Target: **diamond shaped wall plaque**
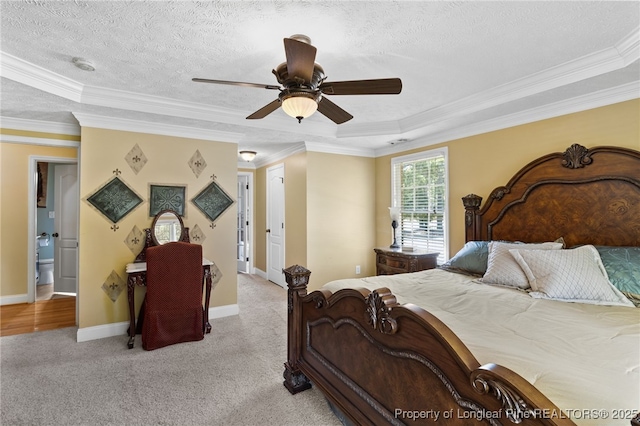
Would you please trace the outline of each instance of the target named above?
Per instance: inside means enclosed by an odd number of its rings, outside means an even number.
[[[214,262],[213,263],[210,267],[210,271],[212,280],[212,291],[217,285],[222,277],[222,273]]]
[[[149,201],[150,207],[149,216],[154,217],[161,211],[167,209],[174,210],[179,216],[184,216],[184,212],[186,196],[186,186],[158,185],[150,185],[150,194]]]
[[[215,181],[213,181],[191,200],[197,208],[212,222],[213,222],[226,210],[235,202]]]
[[[192,171],[197,178],[207,166],[206,162],[198,150],[197,149],[191,158],[188,163]]]
[[[136,144],[129,152],[125,157],[127,163],[134,172],[136,174],[146,165],[147,159],[140,147]]]
[[[115,176],[85,200],[93,206],[109,220],[115,224],[128,214],[143,201],[128,185],[117,176]]]
[[[143,249],[145,242],[145,233],[140,230],[135,224],[134,226],[128,235],[124,242],[134,255],[137,255]]]
[[[113,302],[115,302],[123,290],[127,287],[125,282],[113,269],[111,273],[103,284],[101,288]]]
[[[190,241],[195,244],[202,244],[206,238],[205,234],[203,232],[200,227],[196,224],[191,228],[190,233]]]

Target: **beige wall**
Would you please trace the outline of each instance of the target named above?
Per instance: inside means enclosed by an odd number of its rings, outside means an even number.
[[[588,147],[611,145],[640,150],[640,99],[639,99],[492,132],[419,149],[382,157],[376,158],[376,192],[378,196],[376,203],[376,240],[379,245],[386,244],[391,238],[388,209],[391,196],[390,181],[390,160],[394,157],[448,145],[449,159],[449,210],[451,219],[450,230],[450,255],[455,254],[464,244],[464,209],[460,199],[471,192],[485,197],[497,186],[505,185],[512,176],[529,162],[543,155],[553,152],[562,152],[575,142]]]
[[[317,288],[330,280],[347,277],[356,277],[355,270],[356,265],[361,265],[361,277],[376,273],[373,249],[375,239],[372,232],[375,216],[374,206],[375,194],[374,180],[375,176],[375,160],[370,158],[311,152],[294,154],[282,161],[285,167],[285,222],[286,226],[285,267],[297,264],[303,265],[312,271],[310,289]],[[256,173],[257,188],[256,211],[257,245],[256,250],[256,268],[266,271],[266,211],[266,170],[279,162],[259,168]]]
[[[118,228],[115,232],[111,229],[112,224],[85,201],[80,201],[79,268],[79,327],[83,328],[128,320],[126,291],[113,303],[100,287],[113,270],[126,280],[125,265],[133,260],[135,256],[124,243],[127,236],[135,225],[141,230],[151,225],[148,200],[149,184],[177,184],[187,186],[187,200],[192,198],[211,181],[210,176],[216,174],[216,180],[235,200],[237,184],[237,145],[233,143],[223,143],[183,138],[90,128],[84,127],[82,133],[80,196],[83,200],[111,178],[115,169],[121,170],[120,178],[143,198],[144,202],[117,224]],[[186,226],[192,229],[197,224],[206,237],[202,244],[204,257],[214,261],[224,275],[212,294],[211,307],[237,303],[236,244],[236,211],[234,205],[219,217],[213,230],[208,219],[188,200],[183,220]],[[123,159],[136,143],[149,159],[143,169],[136,175]],[[187,163],[197,149],[208,163],[206,169],[196,178]],[[144,289],[137,288],[137,305],[141,302]]]
[[[373,249],[375,242],[374,226],[375,218],[375,188],[373,184],[375,177],[375,160],[371,158],[313,152],[308,152],[307,186],[307,268],[312,271],[310,288],[315,289],[329,281],[341,278],[356,277],[355,265],[361,265],[361,276],[375,275],[375,256]]]
[[[26,295],[28,291],[28,248],[29,226],[28,198],[29,172],[29,156],[72,158],[77,158],[77,148],[57,147],[1,142],[0,147],[0,296]],[[63,139],[70,140],[68,136],[19,131],[14,131],[3,129],[1,134],[35,137],[43,137],[49,139]]]

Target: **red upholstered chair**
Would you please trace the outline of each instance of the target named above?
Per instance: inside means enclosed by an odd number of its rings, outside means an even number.
[[[181,242],[172,242],[157,246],[148,248],[146,254],[147,267],[146,278],[146,285],[147,289],[142,332],[142,344],[144,349],[151,350],[178,343],[192,341],[202,340],[204,335],[203,302],[202,304],[203,286],[202,250],[200,245]]]

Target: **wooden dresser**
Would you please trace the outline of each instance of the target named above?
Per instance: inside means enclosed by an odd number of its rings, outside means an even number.
[[[404,251],[400,249],[393,249],[386,247],[373,248],[376,254],[376,275],[390,275],[402,273],[415,272],[435,268],[437,264],[437,258],[439,253],[432,253],[418,250],[414,251]]]

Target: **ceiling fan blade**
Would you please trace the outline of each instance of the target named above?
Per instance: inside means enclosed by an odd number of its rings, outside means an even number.
[[[323,93],[330,95],[356,95],[379,94],[399,94],[402,89],[402,81],[398,78],[389,78],[385,79],[357,80],[350,81],[326,82],[320,85],[319,88]]]
[[[318,104],[318,111],[337,124],[341,124],[352,119],[353,116],[338,106],[334,103],[330,101],[325,97],[323,97]]]
[[[232,81],[219,80],[196,78],[192,78],[192,81],[196,82],[209,83],[229,85],[248,87],[269,89],[276,90],[280,90],[280,86],[259,84],[255,83],[240,82]]]
[[[245,118],[247,119],[261,119],[265,117],[277,109],[281,106],[281,102],[278,98]]]
[[[317,49],[310,44],[290,38],[285,38],[284,42],[287,66],[287,71],[290,78],[298,77],[306,83],[310,83],[312,79]]]

